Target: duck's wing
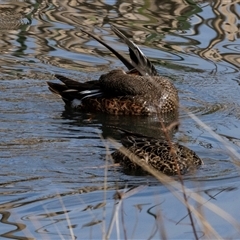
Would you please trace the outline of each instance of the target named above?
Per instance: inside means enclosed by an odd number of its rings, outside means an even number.
[[[73,80],[61,75],[56,74],[55,77],[59,79],[63,84],[56,83],[52,82],[47,82],[48,86],[49,86],[49,90],[56,94],[61,96],[65,103],[68,104],[77,99],[78,100],[83,100],[84,98],[96,96],[102,96],[102,93],[103,94],[99,85],[99,81],[90,81],[83,83]]]
[[[87,31],[83,29],[79,29],[83,32],[87,34],[96,40],[108,49],[121,61],[122,61],[122,63],[129,69],[127,70],[131,70],[134,69],[134,65],[126,58],[110,46],[103,41],[98,37],[90,32]]]
[[[133,64],[134,68],[138,70],[141,75],[146,76],[146,75],[153,76],[157,76],[159,75],[153,64],[150,61],[143,53],[139,48],[134,42],[130,40],[121,32],[113,25],[112,24],[111,28],[116,35],[126,43],[129,48],[130,57],[132,61],[132,66]]]

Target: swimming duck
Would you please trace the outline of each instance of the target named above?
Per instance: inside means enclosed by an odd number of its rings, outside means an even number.
[[[190,171],[203,164],[203,162],[194,151],[184,146],[177,143],[170,142],[164,139],[158,139],[152,138],[139,134],[134,133],[121,129],[120,130],[124,135],[120,142],[124,145],[118,150],[117,150],[111,154],[114,161],[122,166],[125,172],[132,174],[142,174],[147,173],[139,165],[130,160],[133,156],[137,156],[139,159],[139,161],[143,161],[153,168],[165,174],[170,175],[174,175],[178,174],[178,167],[180,174],[184,174]],[[120,151],[124,149],[123,148],[127,149],[129,153],[125,155]]]
[[[153,65],[141,51],[137,45],[130,40],[114,26],[111,26],[112,31],[125,42],[129,48],[129,52],[131,61],[126,58],[99,38],[88,31],[81,30],[95,39],[111,51],[115,56],[119,58],[128,69],[126,72],[121,69],[116,69],[100,76],[99,80],[89,81],[82,83],[57,74],[55,75],[63,84],[48,82],[49,88],[52,92],[60,95],[67,106],[81,111],[100,112],[116,115],[150,115],[154,113],[159,113],[163,114],[177,111],[179,102],[177,90],[171,81],[167,77],[160,76]]]

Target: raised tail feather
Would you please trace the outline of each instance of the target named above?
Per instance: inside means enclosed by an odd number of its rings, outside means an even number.
[[[149,75],[150,76],[158,76],[158,73],[154,66],[147,58],[142,52],[136,44],[130,40],[114,26],[112,24],[111,28],[116,35],[126,43],[129,48],[130,57],[132,61],[131,63],[127,58],[126,58],[110,46],[104,42],[98,37],[93,34],[92,33],[85,30],[81,29],[81,31],[87,34],[96,40],[112,52],[128,69],[129,70],[137,69],[138,72],[143,76]]]
[[[65,85],[57,83],[49,82],[47,82],[49,90],[54,93],[60,95],[60,93],[68,89],[67,88]]]
[[[111,28],[116,35],[124,41],[124,43],[126,43],[129,48],[130,57],[132,61],[133,66],[139,71],[141,75],[145,76],[146,75],[153,76],[157,76],[159,75],[157,71],[154,66],[142,52],[139,48],[134,42],[130,40],[113,25],[112,24]]]
[[[122,63],[129,69],[127,70],[131,70],[134,69],[134,65],[126,58],[110,46],[104,42],[98,37],[93,34],[92,33],[82,29],[79,29],[83,32],[87,34],[96,40],[108,49],[121,61],[122,61]]]

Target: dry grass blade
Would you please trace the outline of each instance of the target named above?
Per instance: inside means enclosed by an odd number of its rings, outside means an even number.
[[[125,192],[121,191],[117,191],[114,195],[114,199],[117,200],[122,200],[127,198],[133,195],[134,195],[140,191],[141,191],[148,186],[142,185],[141,185],[137,187],[133,187],[129,189]]]
[[[190,211],[198,218],[209,234],[207,235],[218,239],[222,239],[221,238],[211,226],[204,217],[203,215],[187,202],[184,200],[183,196],[178,193],[183,191],[182,184],[176,181],[172,178],[165,175],[148,166],[146,162],[140,161],[140,160],[137,156],[133,156],[130,160],[137,164],[150,174],[152,175],[168,188]],[[210,202],[207,202],[205,198],[204,198],[200,195],[185,187],[184,186],[184,190],[188,196],[200,204],[203,205],[214,213],[230,223],[231,224],[240,232],[240,223],[229,214],[225,211],[214,204]],[[129,156],[130,153],[128,149],[122,147],[120,151],[128,156]],[[111,139],[108,140],[114,145],[116,146],[120,146],[119,145],[115,140]],[[202,220],[204,219],[205,221]]]
[[[169,132],[176,127],[178,127],[179,123],[179,121],[175,121],[168,126],[168,128],[166,128],[166,127],[162,120],[161,114],[157,107],[156,105],[156,107],[159,121],[163,130],[166,140],[167,140],[171,150],[170,149],[170,154],[174,157],[175,167],[176,165],[177,173],[178,177],[181,184],[183,196],[185,203],[186,209],[187,207],[188,215],[190,220],[194,235],[195,239],[198,240],[198,236],[197,233],[193,219],[191,210],[190,210],[187,197],[184,186],[184,182],[181,174],[179,166],[177,162],[177,154],[173,147],[169,134]]]
[[[69,226],[71,226],[71,223],[70,218],[68,214],[68,212],[62,200],[62,198],[59,194],[59,200],[61,204],[65,214],[68,225]],[[73,233],[73,228],[69,227],[69,228],[71,239],[75,239],[74,232]]]
[[[219,135],[214,132],[211,128],[204,123],[198,118],[195,115],[188,111],[184,108],[182,108],[197,124],[203,128],[213,136],[213,137],[224,145],[228,151],[233,160],[233,163],[238,166],[239,166],[239,164],[240,154],[226,141]]]
[[[115,206],[115,207],[113,210],[113,212],[109,227],[106,236],[105,235],[104,239],[109,239],[113,228],[114,223],[116,222],[116,226],[118,235],[119,240],[120,239],[119,228],[118,221],[118,217],[119,211],[122,205],[124,199],[131,196],[144,189],[147,186],[137,186],[139,187],[132,188],[126,192],[118,191],[114,194],[114,198],[115,200],[119,200]]]
[[[86,227],[90,227],[100,223],[103,221],[101,220],[94,220],[90,222],[83,225],[82,224],[82,228]]]

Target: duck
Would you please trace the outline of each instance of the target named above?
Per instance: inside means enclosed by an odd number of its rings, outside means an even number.
[[[136,133],[122,129],[118,129],[122,134],[121,142],[123,146],[113,152],[111,155],[115,163],[119,163],[122,167],[124,172],[131,175],[138,175],[147,174],[147,171],[142,168],[141,165],[143,162],[152,168],[160,172],[170,176],[177,175],[183,175],[194,170],[200,166],[204,164],[201,158],[192,150],[183,145],[176,143],[171,140],[167,140],[163,138],[159,139],[146,136]],[[133,157],[137,157],[133,162]],[[137,163],[134,161],[138,161]]]
[[[129,52],[130,60],[121,54],[97,36],[81,28],[82,32],[87,34],[111,51],[125,66],[128,70],[126,71],[122,69],[114,69],[101,75],[98,80],[94,80],[83,82],[76,81],[55,73],[55,77],[62,82],[61,83],[47,82],[49,90],[60,96],[65,103],[66,107],[79,111],[98,112],[115,115],[150,115],[158,113],[163,114],[173,113],[177,115],[179,103],[178,91],[169,78],[159,75],[155,67],[135,43],[127,38],[116,26],[112,25],[111,28],[114,33],[128,46]]]

